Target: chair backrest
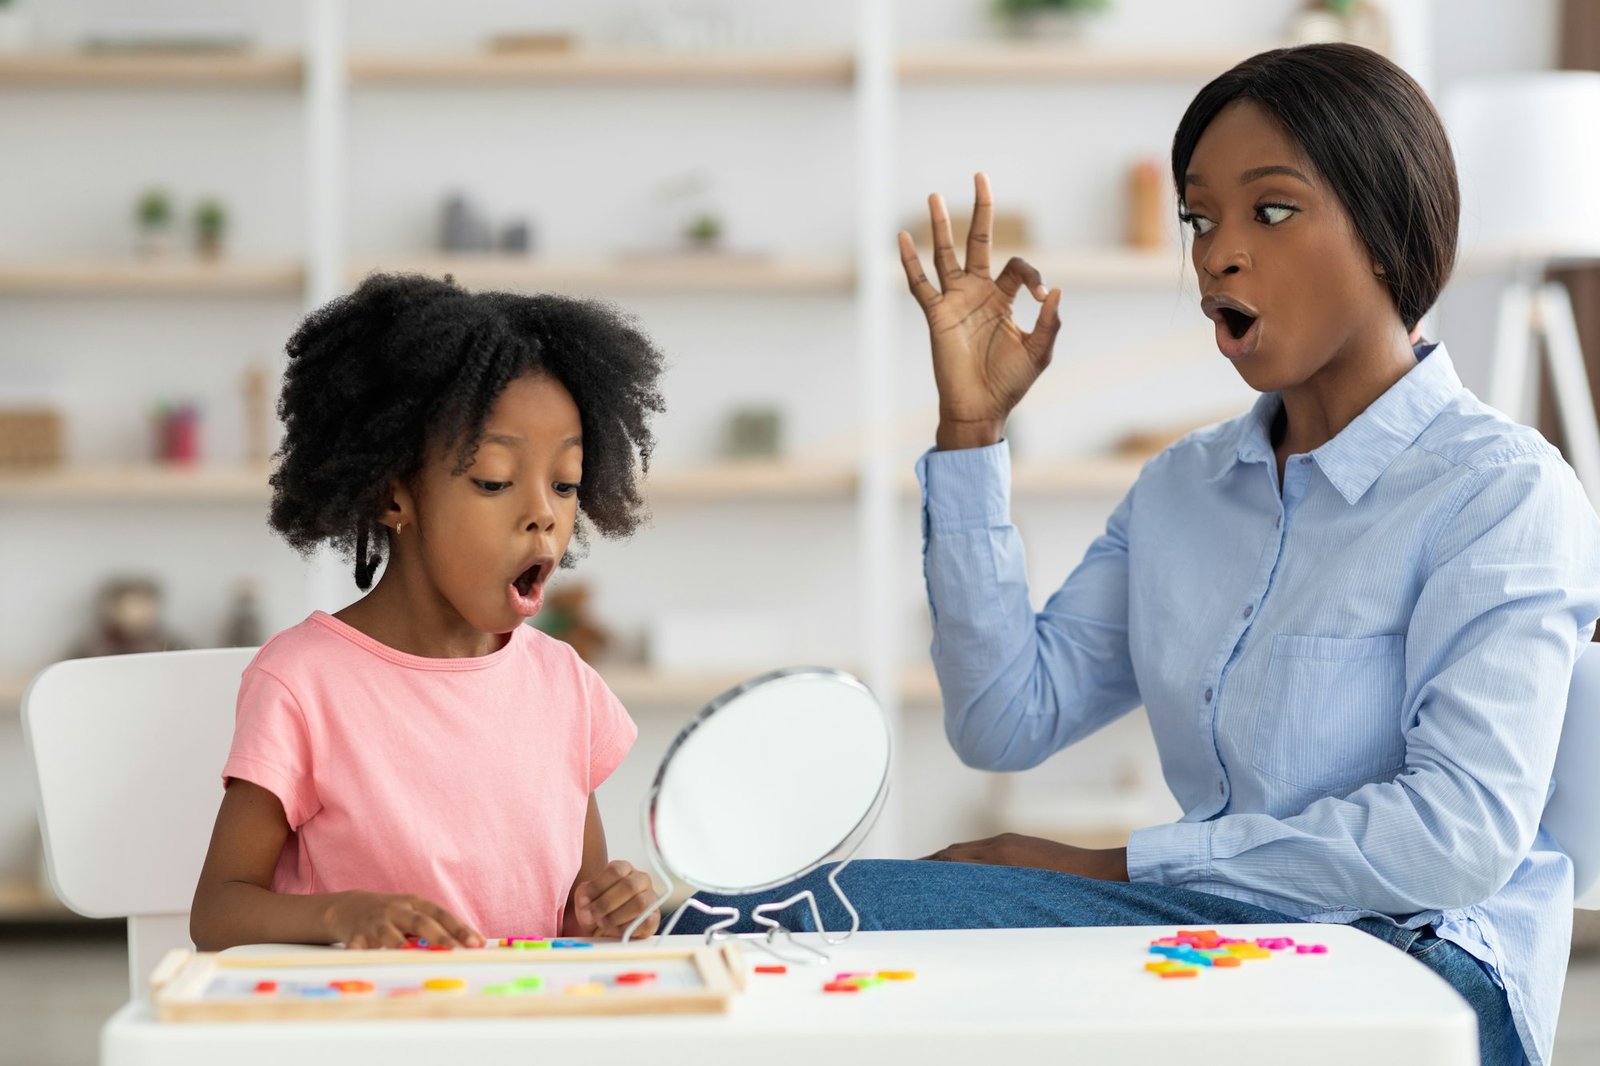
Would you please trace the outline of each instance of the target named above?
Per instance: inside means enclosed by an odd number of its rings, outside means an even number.
[[[50,880],[58,896],[70,909],[89,917],[129,918],[130,986],[136,996],[166,948],[189,945],[187,916],[222,794],[220,775],[231,741],[240,676],[257,649],[244,648],[139,654],[64,661],[46,668],[30,683],[21,701],[24,738],[35,768],[37,807]]]
[[[1554,835],[1574,864],[1576,906],[1600,910],[1600,651],[1592,644],[1582,646],[1575,665],[1554,771],[1555,786],[1541,822]]]

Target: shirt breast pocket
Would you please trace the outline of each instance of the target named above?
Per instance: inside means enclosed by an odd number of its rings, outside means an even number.
[[[1404,765],[1405,741],[1401,723],[1405,685],[1404,636],[1399,634],[1343,638],[1279,634],[1274,638],[1253,739],[1252,766],[1262,774],[1310,792],[1342,795],[1367,782],[1391,776]]]

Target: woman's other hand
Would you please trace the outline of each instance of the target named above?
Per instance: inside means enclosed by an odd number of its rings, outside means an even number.
[[[1099,880],[1128,881],[1126,848],[1100,849],[1085,849],[1035,837],[1007,833],[982,840],[952,845],[928,857],[929,861],[959,862],[1046,869]]]

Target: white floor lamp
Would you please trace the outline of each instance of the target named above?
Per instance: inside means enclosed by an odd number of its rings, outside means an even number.
[[[1505,264],[1514,274],[1501,299],[1488,402],[1519,421],[1532,421],[1538,371],[1535,338],[1541,338],[1571,463],[1591,500],[1600,503],[1600,429],[1567,288],[1543,279],[1549,267],[1600,263],[1600,72],[1554,71],[1462,81],[1447,95],[1445,111],[1463,186],[1463,250],[1481,263]]]

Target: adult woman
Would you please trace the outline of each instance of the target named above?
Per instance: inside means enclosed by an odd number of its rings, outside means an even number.
[[[1134,832],[1125,848],[1092,851],[1014,835],[951,847],[934,858],[990,867],[866,863],[843,878],[869,925],[881,927],[1271,921],[1351,922],[1425,959],[1478,1009],[1484,1062],[1545,1061],[1550,1050],[1571,928],[1570,862],[1540,825],[1574,656],[1600,614],[1600,525],[1567,466],[1544,440],[1481,404],[1461,386],[1442,345],[1412,345],[1410,335],[1446,281],[1455,255],[1458,202],[1453,160],[1440,121],[1418,86],[1393,64],[1359,47],[1330,45],[1264,52],[1209,83],[1192,102],[1174,137],[1172,166],[1203,301],[1221,352],[1262,396],[1249,414],[1189,436],[1149,463],[1081,564],[1037,614],[1029,604],[1020,539],[1010,522],[1004,420],[1051,359],[1061,297],[1020,259],[989,278],[989,186],[980,174],[965,264],[959,263],[942,201],[933,196],[935,285],[902,233],[906,277],[928,320],[941,409],[936,449],[922,458],[926,571],[948,735],[964,761],[993,770],[1025,769],[1141,703],[1147,708],[1168,783],[1186,811],[1181,822]],[[1043,302],[1031,334],[1012,323],[1012,299],[1025,287]]]

